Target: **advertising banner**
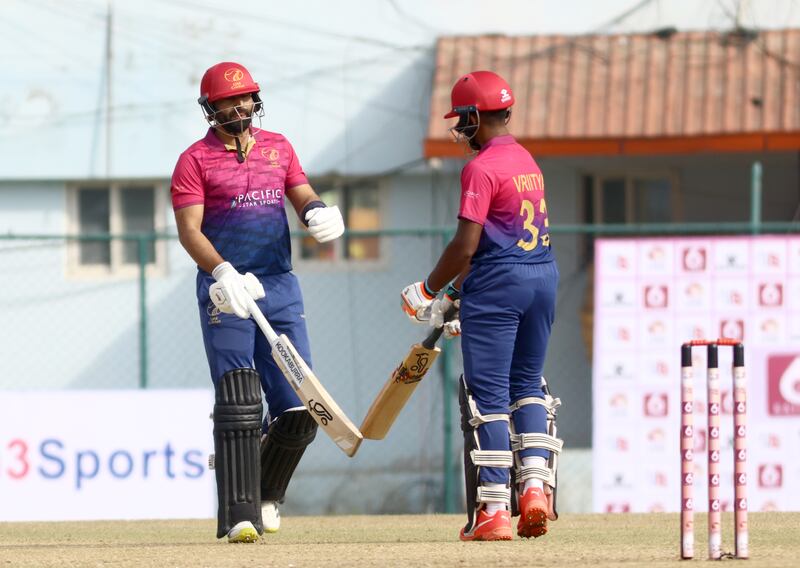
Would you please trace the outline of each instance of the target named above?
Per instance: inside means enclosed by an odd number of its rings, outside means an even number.
[[[208,470],[208,456],[213,450],[213,425],[209,417],[213,407],[213,392],[209,390],[129,390],[79,391],[50,391],[0,392],[0,521],[31,521],[182,518],[212,518],[216,513],[214,472]]]
[[[749,237],[598,239],[595,250],[593,380],[593,510],[597,512],[679,511],[680,507],[680,345],[691,339],[735,338],[744,342],[747,379],[747,460],[749,507],[751,511],[800,510],[800,292],[800,237],[753,236]],[[696,510],[707,511],[706,392],[706,348],[696,347],[693,352],[695,411],[694,483]],[[722,470],[722,509],[731,510],[733,491],[732,358],[731,347],[720,347]]]

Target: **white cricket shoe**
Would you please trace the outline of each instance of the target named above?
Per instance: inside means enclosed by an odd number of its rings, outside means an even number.
[[[250,521],[241,521],[235,525],[228,533],[228,543],[253,543],[257,541],[259,537],[258,533],[253,525]]]
[[[280,527],[280,515],[277,501],[266,501],[262,503],[262,521],[265,533],[276,533]]]

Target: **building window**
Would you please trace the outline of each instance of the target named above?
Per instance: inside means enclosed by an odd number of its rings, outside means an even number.
[[[129,186],[119,188],[121,204],[120,215],[122,233],[126,234],[151,233],[155,231],[155,223],[156,217],[155,212],[156,188],[151,186]],[[140,262],[139,242],[126,240],[123,244],[123,255],[122,262],[126,264],[136,264]],[[155,263],[155,241],[151,241],[144,252],[147,264]]]
[[[587,224],[614,224],[669,223],[679,221],[678,209],[680,204],[677,178],[674,174],[666,173],[660,174],[584,175],[581,182],[583,212],[583,222]],[[590,260],[593,256],[594,236],[587,234],[584,247],[584,257]]]
[[[98,184],[92,183],[78,184],[69,188],[69,223],[71,233],[79,235],[133,235],[163,232],[167,202],[165,193],[161,184],[149,183],[121,183]],[[139,242],[135,240],[115,239],[106,240],[101,238],[97,240],[75,240],[70,246],[69,270],[72,275],[97,276],[107,275],[130,276],[137,272],[140,259]],[[144,255],[149,273],[162,271],[166,252],[162,241],[149,241],[145,248]]]
[[[329,206],[338,205],[344,218],[346,228],[350,231],[376,231],[381,228],[380,199],[380,188],[377,182],[335,182],[331,183],[319,182],[312,182],[313,187],[323,201]],[[308,261],[333,261],[339,259],[358,261],[371,261],[380,259],[380,237],[371,236],[351,236],[326,243],[318,243],[312,236],[305,236],[300,239],[300,259]]]
[[[110,198],[108,189],[97,189],[83,188],[78,191],[78,211],[79,227],[78,234],[84,235],[91,234],[108,234],[110,230]],[[79,264],[84,265],[105,265],[110,264],[110,242],[104,241],[79,241]]]

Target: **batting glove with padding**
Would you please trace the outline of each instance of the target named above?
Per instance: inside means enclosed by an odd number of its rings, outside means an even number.
[[[338,206],[328,207],[321,206],[316,208],[311,209],[305,213],[304,221],[307,223],[308,231],[318,242],[323,243],[331,241],[341,236],[344,232],[345,228],[343,219]]]
[[[216,281],[209,288],[209,296],[214,305],[223,313],[234,314],[243,319],[250,318],[247,299],[248,295],[255,300],[265,297],[265,292],[262,283],[251,273],[241,274],[228,262],[223,262],[211,272]]]
[[[429,325],[436,328],[440,327],[444,327],[444,335],[446,339],[461,335],[459,316],[460,298],[460,291],[450,284],[446,290],[442,298],[434,301],[431,307]],[[455,306],[456,310],[452,317],[445,321],[445,315],[451,306]]]
[[[420,281],[407,286],[401,291],[401,306],[403,310],[414,323],[422,323],[427,322],[430,316],[426,311],[430,307],[436,296],[436,292],[429,289],[425,281]]]

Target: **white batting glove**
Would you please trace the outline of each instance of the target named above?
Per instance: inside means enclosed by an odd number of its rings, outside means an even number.
[[[323,243],[331,241],[341,236],[345,230],[344,221],[337,205],[332,207],[319,207],[312,209],[306,213],[305,218],[309,232],[318,242]]]
[[[223,313],[234,314],[243,319],[247,319],[250,317],[247,298],[250,297],[256,300],[263,298],[265,294],[263,287],[256,277],[251,272],[243,275],[236,271],[234,267],[228,262],[223,262],[211,272],[216,281],[209,288],[209,296],[216,307]]]
[[[449,296],[445,295],[442,299],[438,299],[434,300],[431,306],[430,314],[429,325],[436,328],[441,327],[446,323],[444,319],[445,314],[454,303],[455,305],[457,311],[460,306],[460,300],[453,301]],[[458,311],[456,312],[454,319],[458,319]]]
[[[451,339],[461,335],[461,327],[459,319],[454,319],[450,321],[443,324],[444,331],[443,335],[447,339]]]
[[[401,293],[401,306],[403,310],[414,323],[423,323],[429,320],[431,315],[428,310],[431,306],[436,294],[428,289],[424,281],[420,281],[405,287]]]
[[[429,324],[435,328],[444,327],[444,333],[446,340],[461,334],[458,308],[460,307],[459,291],[452,286],[449,286],[442,299],[437,299],[432,303]],[[456,310],[455,314],[447,321],[445,321],[445,315],[452,306],[455,306]]]
[[[256,276],[249,272],[244,274],[243,279],[245,288],[250,295],[254,300],[258,300],[264,298],[266,294],[263,285]]]

